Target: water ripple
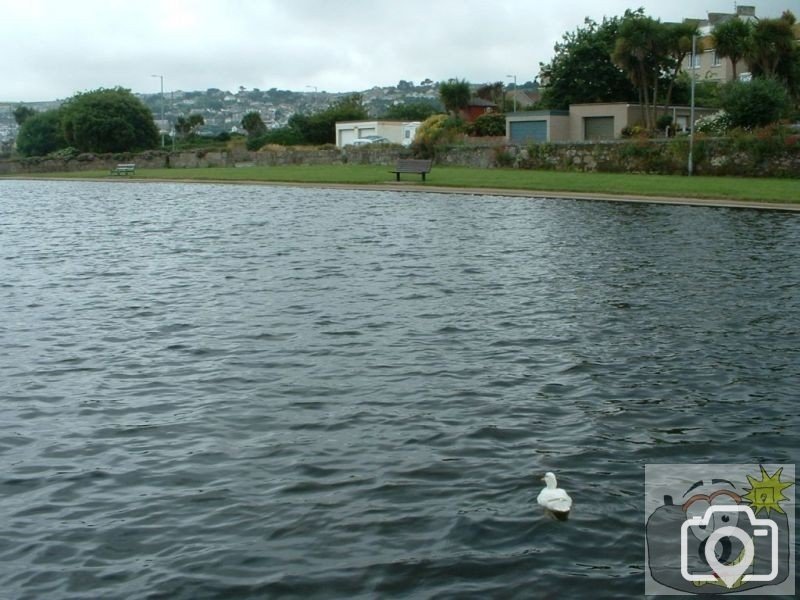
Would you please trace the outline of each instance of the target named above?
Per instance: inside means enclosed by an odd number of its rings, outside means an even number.
[[[628,597],[641,594],[643,578],[642,471],[648,462],[798,462],[795,432],[798,428],[800,221],[793,215],[719,209],[284,188],[46,182],[1,183],[0,380],[0,509],[0,598],[504,597]],[[567,524],[549,521],[534,508],[540,472],[555,469],[576,500],[574,515]]]

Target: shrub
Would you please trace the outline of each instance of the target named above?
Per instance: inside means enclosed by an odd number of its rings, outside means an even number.
[[[432,157],[435,153],[436,146],[451,143],[455,141],[459,134],[463,133],[464,129],[463,123],[460,119],[443,114],[439,114],[426,119],[417,130],[414,142],[412,146],[413,153],[418,156],[427,157]]]
[[[694,128],[696,132],[706,133],[710,135],[715,135],[720,136],[725,134],[732,126],[732,121],[729,114],[725,110],[721,110],[713,114],[702,117],[696,120]]]
[[[721,92],[721,105],[730,117],[732,126],[750,129],[771,124],[788,115],[791,107],[789,96],[785,86],[777,80],[768,78],[756,78],[749,82],[735,81],[725,85]]]
[[[504,136],[506,132],[506,122],[505,115],[501,113],[488,113],[480,116],[472,123],[467,126],[466,130],[469,135],[481,137],[490,136]]]
[[[44,156],[67,146],[61,127],[61,112],[57,109],[34,114],[25,120],[17,136],[17,149],[21,155],[26,157],[39,156]]]
[[[657,118],[656,123],[656,127],[661,133],[668,128],[672,129],[673,125],[673,120],[672,115],[668,114],[663,114]]]

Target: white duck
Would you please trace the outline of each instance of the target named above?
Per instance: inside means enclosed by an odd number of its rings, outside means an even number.
[[[537,498],[539,504],[558,518],[564,520],[567,518],[572,505],[572,500],[565,490],[557,487],[557,481],[555,475],[551,472],[547,472],[542,479],[546,483],[546,487],[542,489]]]

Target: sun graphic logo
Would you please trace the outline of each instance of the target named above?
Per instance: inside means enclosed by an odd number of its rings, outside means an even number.
[[[746,476],[750,486],[742,498],[748,502],[756,515],[763,510],[769,516],[773,510],[781,514],[786,514],[780,504],[782,502],[787,502],[791,499],[784,495],[783,491],[792,486],[792,482],[781,481],[781,475],[783,471],[783,467],[778,468],[776,472],[771,475],[765,470],[763,466],[759,465],[761,473],[760,481],[749,475]]]

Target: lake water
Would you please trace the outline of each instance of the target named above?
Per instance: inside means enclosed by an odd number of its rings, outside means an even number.
[[[450,195],[209,185],[3,181],[0,192],[0,598],[489,598],[640,597],[644,592],[644,464],[662,462],[798,462],[800,355],[800,218],[795,215],[744,210]],[[535,502],[544,470],[555,471],[576,502],[566,524],[544,517]]]

